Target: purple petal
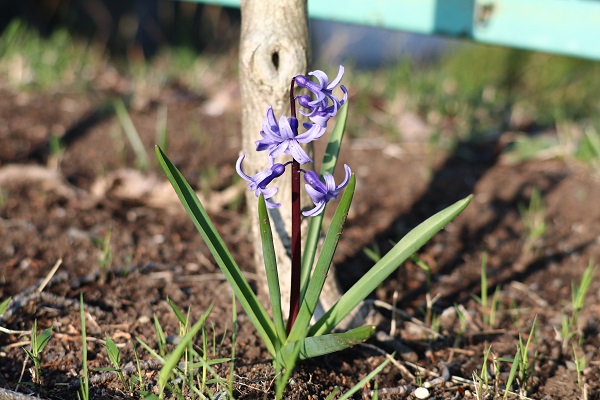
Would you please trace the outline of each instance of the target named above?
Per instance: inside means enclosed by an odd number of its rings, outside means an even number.
[[[282,142],[278,144],[271,149],[269,153],[269,156],[273,159],[274,159],[282,154],[287,151],[288,145],[288,141],[282,141]]]
[[[273,188],[263,189],[262,192],[266,200],[270,198],[277,193],[278,189],[279,188],[274,187]]]
[[[338,73],[336,77],[332,82],[327,85],[327,89],[331,90],[336,86],[338,85],[342,78],[344,73],[344,67],[341,65],[340,65]]]
[[[276,203],[272,202],[269,200],[265,200],[266,207],[270,209],[275,208],[279,208],[281,205],[281,203]]]
[[[277,128],[277,122],[275,117],[274,112],[271,106],[270,106],[267,111],[265,122],[267,122],[269,126],[273,128]],[[277,129],[272,129],[275,130]]]
[[[306,153],[302,148],[297,141],[293,140],[290,140],[288,146],[289,154],[291,154],[294,159],[301,164],[305,164],[311,162],[312,160]]]
[[[336,188],[336,190],[339,190],[343,188],[348,184],[352,173],[350,168],[348,165],[344,164],[344,167],[346,174],[344,181],[339,185]]]
[[[325,174],[324,177],[325,183],[327,188],[327,192],[329,193],[333,193],[336,189],[335,182],[333,176],[330,174]]]
[[[324,194],[317,190],[309,184],[305,184],[305,189],[311,198],[312,202],[316,204],[322,200]]]
[[[256,151],[262,151],[267,150],[271,147],[275,145],[277,145],[277,143],[267,139],[263,139],[265,140],[261,140],[255,141],[256,147]]]
[[[344,94],[344,95],[341,101],[340,100],[340,105],[343,105],[347,100],[348,96],[348,92],[345,86],[343,85],[341,85],[340,88]]]
[[[251,182],[252,182],[252,178],[244,173],[242,169],[242,163],[245,157],[245,154],[241,154],[236,163],[236,170],[239,175],[245,180]]]
[[[294,131],[292,129],[288,120],[286,116],[281,116],[279,122],[281,139],[286,140],[294,139],[295,137]]]
[[[304,133],[295,137],[297,142],[305,144],[313,141],[320,138],[326,132],[326,128],[321,126],[317,124],[313,124],[305,123],[304,127],[309,129]]]
[[[323,201],[321,202],[320,202],[312,209],[307,211],[303,211],[302,214],[305,216],[315,216],[319,214],[324,210],[325,206],[326,203]]]
[[[327,87],[328,85],[328,77],[323,71],[319,70],[314,70],[316,71],[309,72],[309,75],[315,76],[319,81],[321,87],[320,88],[321,90]]]

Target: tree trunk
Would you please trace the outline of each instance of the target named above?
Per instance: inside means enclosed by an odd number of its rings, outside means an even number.
[[[289,93],[291,79],[297,75],[306,73],[310,49],[306,0],[241,0],[242,24],[239,67],[242,111],[242,151],[246,156],[244,163],[244,171],[250,176],[268,167],[266,154],[257,154],[255,141],[261,138],[259,133],[268,107],[272,106],[277,120],[282,115],[290,116]],[[275,250],[280,282],[283,317],[287,317],[290,294],[291,264],[290,259],[291,203],[291,175],[287,173],[277,179],[278,192],[275,201],[281,203],[281,208],[270,210],[271,221],[274,234]],[[253,192],[247,191],[246,198],[248,211],[252,229],[252,240],[254,245],[256,270],[259,277],[259,288],[261,296],[268,295],[265,270],[263,261],[257,211],[257,200]],[[315,314],[317,318],[341,296],[332,270],[324,288],[320,303]],[[305,222],[302,227],[303,238],[308,228]]]
[[[255,141],[261,138],[259,133],[268,107],[272,106],[277,120],[282,115],[290,116],[289,103],[289,91],[291,79],[297,75],[306,73],[309,50],[307,11],[306,0],[241,0],[242,23],[240,53],[240,81],[242,112],[242,150],[246,157],[244,161],[245,172],[251,176],[255,173],[268,167],[266,154],[257,154]],[[278,193],[275,200],[283,205],[270,213],[273,227],[275,250],[278,268],[282,298],[282,308],[287,314],[290,294],[291,264],[289,254],[289,240],[291,208],[291,180],[288,172],[277,180]],[[261,244],[257,212],[257,200],[253,192],[247,191],[247,206],[252,229],[252,240],[254,245],[256,270],[260,280],[259,289],[262,295],[268,294]]]

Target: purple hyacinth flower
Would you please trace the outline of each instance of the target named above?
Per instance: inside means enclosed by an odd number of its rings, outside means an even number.
[[[243,179],[249,182],[248,185],[258,198],[262,192],[266,201],[267,208],[278,208],[282,204],[273,202],[268,200],[275,195],[278,190],[276,187],[270,188],[265,187],[276,178],[282,175],[285,171],[285,165],[281,164],[273,164],[268,168],[256,174],[252,177],[245,174],[242,169],[242,163],[246,155],[242,154],[238,159],[236,163],[236,171]]]
[[[256,151],[269,150],[269,159],[273,160],[280,155],[285,153],[290,155],[301,164],[305,164],[312,161],[300,145],[300,143],[306,144],[318,138],[314,132],[308,132],[298,135],[298,119],[292,118],[281,117],[278,125],[272,107],[269,107],[265,118],[263,121],[263,128],[260,133],[263,139],[256,141]]]
[[[325,183],[323,183],[316,172],[311,170],[304,173],[304,177],[306,182],[305,187],[308,194],[315,205],[313,209],[307,211],[303,211],[303,216],[315,216],[321,213],[324,209],[328,201],[332,200],[336,200],[340,190],[348,184],[352,173],[349,167],[345,163],[344,165],[346,175],[344,180],[341,184],[336,186],[333,176],[330,174],[325,174],[324,177]]]
[[[318,114],[322,117],[325,115],[332,117],[336,115],[337,111],[347,100],[347,91],[344,85],[340,85],[340,88],[344,94],[342,100],[340,100],[332,94],[333,89],[340,83],[344,73],[344,67],[340,65],[337,77],[330,83],[327,75],[323,71],[317,70],[308,73],[318,79],[319,83],[314,82],[304,75],[299,75],[294,78],[296,85],[307,89],[317,98],[313,100],[307,95],[298,96],[297,99],[299,104],[303,107],[309,109],[308,113],[301,111],[302,114],[310,118]],[[334,105],[329,107],[329,99]]]

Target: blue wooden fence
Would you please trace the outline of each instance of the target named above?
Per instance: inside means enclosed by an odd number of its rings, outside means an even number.
[[[483,43],[500,45],[600,60],[600,0],[398,0],[308,0],[308,9],[310,17],[398,30],[423,34],[443,35],[467,38]],[[194,1],[232,7],[240,7],[240,0],[190,0]]]

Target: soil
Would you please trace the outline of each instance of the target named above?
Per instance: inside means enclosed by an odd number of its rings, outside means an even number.
[[[341,159],[352,166],[358,180],[356,195],[336,259],[341,285],[348,287],[374,263],[364,254],[364,247],[385,251],[420,221],[472,192],[475,196],[468,208],[418,253],[431,268],[431,278],[414,262],[407,262],[372,295],[373,300],[393,304],[422,323],[413,323],[376,303],[375,321],[380,334],[363,346],[302,363],[295,372],[284,396],[290,399],[323,399],[336,387],[345,392],[386,359],[377,348],[390,353],[401,347],[396,358],[413,376],[391,363],[354,397],[369,396],[376,383],[382,398],[409,398],[420,382],[430,382],[430,398],[447,399],[469,398],[474,392],[473,373],[480,372],[486,349],[491,346],[490,356],[513,358],[520,334],[526,341],[535,319],[535,333],[529,353],[533,365],[532,378],[525,384],[526,396],[536,399],[600,398],[600,281],[594,278],[579,319],[580,341],[562,342],[558,336],[563,315],[570,315],[571,284],[579,281],[590,260],[600,260],[600,180],[589,167],[565,160],[537,160],[510,165],[502,161],[502,142],[460,143],[450,152],[435,151],[424,141],[409,142],[369,133],[347,141]],[[103,343],[108,335],[120,346],[123,365],[135,360],[135,345],[148,391],[155,391],[160,364],[136,342],[136,337],[156,349],[155,316],[172,343],[180,328],[167,299],[183,310],[190,309],[193,322],[214,303],[206,327],[216,337],[215,358],[231,356],[232,294],[195,228],[171,194],[159,191],[167,181],[153,158],[147,170],[137,171],[135,156],[123,134],[109,102],[124,94],[116,89],[46,94],[3,88],[0,92],[0,297],[13,299],[0,325],[10,330],[30,330],[35,319],[40,330],[51,326],[54,334],[41,356],[42,376],[36,385],[24,350],[30,336],[0,333],[0,387],[45,398],[76,399],[82,365],[79,296],[83,295],[87,319],[88,356],[92,399],[139,398],[125,391],[115,375],[98,370],[110,366]],[[150,155],[154,144],[157,115],[162,106],[168,107],[168,155],[203,198],[217,227],[254,286],[252,247],[241,194],[245,188],[235,174],[234,163],[240,148],[237,90],[234,84],[222,112],[214,112],[211,92],[195,93],[175,83],[146,98],[129,103],[129,113]],[[247,318],[238,305],[234,395],[239,399],[272,398],[274,377],[270,359]],[[519,205],[527,205],[534,188],[541,190],[547,229],[528,251]],[[485,324],[484,311],[473,296],[481,296],[481,263],[486,253],[489,297],[499,288],[497,320]],[[499,362],[495,374],[498,394],[503,394],[511,363]],[[587,361],[579,388],[573,361],[573,342]],[[98,257],[108,232],[112,262],[104,271]],[[42,282],[59,258],[63,263],[40,292]],[[52,136],[61,136],[64,149],[51,152]],[[436,336],[422,326],[438,324],[441,335]],[[230,364],[224,362],[216,368],[226,376]],[[397,329],[388,337],[393,319],[397,320]],[[423,312],[434,297],[431,313]]]

